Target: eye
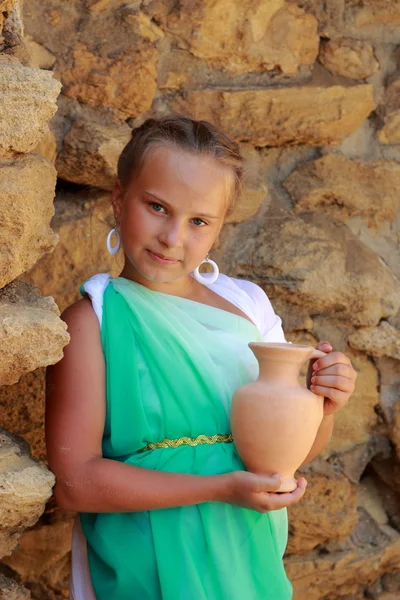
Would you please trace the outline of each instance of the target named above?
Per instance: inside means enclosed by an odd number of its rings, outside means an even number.
[[[157,203],[153,202],[151,202],[150,205],[152,209],[156,212],[160,212],[165,211],[164,207],[161,205]]]
[[[192,221],[197,227],[200,227],[206,225],[208,224],[203,220],[199,218],[193,218]]]

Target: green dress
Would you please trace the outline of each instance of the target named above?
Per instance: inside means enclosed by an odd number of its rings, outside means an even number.
[[[124,278],[114,278],[108,283],[103,298],[102,342],[106,366],[106,419],[103,440],[103,456],[146,469],[202,475],[221,474],[244,468],[232,442],[142,450],[148,443],[202,435],[229,434],[230,399],[236,387],[257,379],[258,365],[247,343],[262,340],[257,327],[243,318],[225,311],[189,300],[154,291]],[[225,503],[211,502],[196,505],[140,512],[120,513],[81,513],[81,523],[87,543],[89,568],[96,598],[102,600],[288,600],[292,597],[292,589],[284,570],[282,558],[287,542],[287,514],[285,509],[264,514]]]

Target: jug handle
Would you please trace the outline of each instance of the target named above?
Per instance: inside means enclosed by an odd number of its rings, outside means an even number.
[[[311,360],[319,358],[321,358],[327,355],[327,353],[326,353],[314,348],[313,351],[307,360]]]

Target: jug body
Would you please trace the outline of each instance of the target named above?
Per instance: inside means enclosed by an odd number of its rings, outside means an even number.
[[[296,487],[295,472],[304,461],[314,442],[323,417],[323,407],[324,399],[302,386],[299,380],[300,369],[307,359],[325,356],[323,352],[316,350],[310,346],[287,344],[251,343],[249,345],[259,362],[260,370],[258,379],[237,389],[232,399],[231,416],[231,427],[233,439],[239,454],[248,471],[268,475],[279,473],[283,478],[280,492],[293,491]]]

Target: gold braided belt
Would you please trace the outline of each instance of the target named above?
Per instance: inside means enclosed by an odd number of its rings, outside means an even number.
[[[193,447],[199,445],[211,445],[217,443],[231,443],[233,439],[231,434],[218,434],[211,436],[207,436],[202,434],[194,438],[184,437],[173,439],[164,439],[159,442],[153,443],[149,443],[143,448],[138,451],[141,452],[163,448],[176,448],[182,445],[188,445]]]

